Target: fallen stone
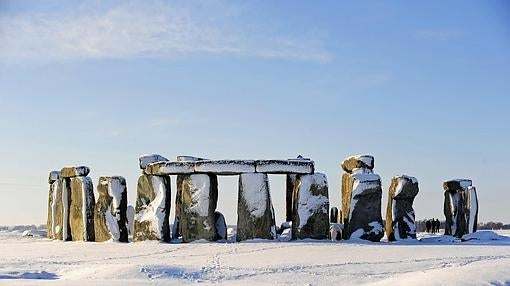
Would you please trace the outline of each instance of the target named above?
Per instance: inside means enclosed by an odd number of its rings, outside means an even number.
[[[389,241],[392,241],[404,239],[416,239],[416,231],[415,212],[413,206],[414,199],[419,192],[418,183],[415,177],[403,176],[394,176],[391,181],[388,197],[388,201],[386,213],[386,233]]]
[[[188,161],[182,161],[176,162],[165,161],[159,162],[149,164],[144,171],[145,174],[150,175],[165,176],[169,175],[188,174],[194,173],[194,162]]]
[[[248,173],[240,175],[239,180],[238,206],[237,234],[236,241],[243,241],[249,239],[276,239],[276,228],[273,208],[270,195],[268,178],[267,174],[259,173]]]
[[[125,178],[118,176],[112,177],[100,177],[97,188],[99,196],[94,211],[95,240],[99,242],[110,240],[122,242],[128,242],[128,231],[127,208],[127,190]]]
[[[374,157],[370,155],[357,155],[349,157],[342,162],[341,166],[345,172],[349,173],[353,172],[353,170],[362,168],[364,169],[368,169],[372,170],[374,167]]]
[[[216,236],[215,240],[227,240],[227,227],[225,219],[223,214],[217,211],[215,213],[215,222],[216,232]]]
[[[140,169],[144,169],[150,164],[163,161],[169,161],[168,159],[158,154],[146,154],[148,155],[143,155],[139,157],[139,163]]]
[[[289,173],[298,174],[312,174],[314,171],[314,162],[309,160],[303,160],[294,159],[290,160],[261,160],[255,161],[256,169],[256,173],[279,174],[285,174]]]
[[[85,166],[79,166],[77,167],[65,167],[61,170],[60,175],[63,178],[82,177],[83,177],[87,176],[90,172],[90,168]]]
[[[69,213],[69,219],[72,241],[95,241],[94,222],[94,210],[95,202],[93,186],[91,179],[88,177],[70,177],[71,195],[71,201]]]
[[[217,184],[217,177],[213,175],[201,174],[193,174],[191,175],[183,175],[177,187],[180,191],[182,204],[180,212],[179,222],[182,233],[182,238],[183,242],[190,242],[196,240],[205,239],[211,241],[216,240],[216,227],[215,212],[217,204],[218,193]]]
[[[203,161],[196,161],[194,170],[198,173],[211,173],[219,175],[237,175],[243,173],[255,173],[255,161],[251,160],[205,160]]]
[[[308,238],[315,239],[327,239],[330,225],[328,213],[329,207],[329,202],[328,185],[326,175],[321,173],[317,173],[309,175],[299,175],[295,184],[294,197],[294,216],[292,225],[293,229],[292,231],[293,239],[304,239]]]
[[[384,230],[381,212],[381,198],[382,196],[381,181],[379,176],[370,172],[372,170],[366,169],[362,172],[354,174],[344,173],[342,177],[342,215],[344,223],[344,228],[343,235],[344,239],[357,238],[377,242],[384,236]]]
[[[169,176],[155,176],[142,174],[139,178],[137,186],[137,198],[135,210],[133,241],[156,240],[164,241],[166,242],[170,241],[170,231],[169,220],[171,197],[171,184]]]

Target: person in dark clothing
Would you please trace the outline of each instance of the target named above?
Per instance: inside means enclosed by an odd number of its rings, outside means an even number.
[[[440,223],[439,219],[436,219],[436,232],[439,233],[440,227]]]
[[[431,222],[432,221],[428,220],[426,222],[426,232],[430,233],[431,229]]]

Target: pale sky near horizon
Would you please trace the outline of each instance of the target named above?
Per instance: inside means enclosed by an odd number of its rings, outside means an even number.
[[[45,223],[48,191],[47,176],[49,171],[68,165],[83,164],[91,167],[94,185],[99,175],[123,175],[128,179],[129,204],[134,204],[138,170],[138,155],[156,152],[174,160],[176,155],[191,155],[215,159],[235,159],[292,158],[300,154],[315,161],[317,170],[328,175],[331,206],[338,206],[340,199],[340,162],[349,155],[367,153],[375,156],[375,170],[383,179],[383,215],[385,211],[389,180],[393,175],[406,174],[419,178],[420,192],[415,201],[417,219],[436,217],[444,220],[442,182],[447,179],[471,178],[477,188],[480,204],[479,222],[510,221],[510,188],[505,174],[510,157],[510,6],[508,1],[429,1],[425,2],[393,1],[325,1],[318,5],[307,1],[23,1],[0,0],[0,203],[0,225]],[[229,225],[236,222],[237,177],[225,177],[220,180],[219,210],[225,214]],[[271,193],[279,224],[284,216],[284,177],[270,176]],[[175,180],[173,176],[172,197],[175,193]]]

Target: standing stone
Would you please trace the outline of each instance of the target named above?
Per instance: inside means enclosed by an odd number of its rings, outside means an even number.
[[[294,206],[293,199],[294,188],[296,181],[297,174],[287,174],[286,177],[286,221],[289,222],[293,220],[294,214],[293,210]]]
[[[182,238],[183,242],[190,242],[196,240],[205,239],[213,242],[216,238],[216,226],[215,212],[217,204],[218,193],[217,184],[217,178],[215,175],[201,174],[194,174],[190,175],[183,175],[180,179],[178,186],[179,192],[181,197],[181,201],[179,222],[182,233]]]
[[[95,208],[94,215],[95,237],[97,242],[107,241],[111,239],[115,241],[124,242],[128,242],[127,199],[127,188],[125,178],[118,176],[112,177],[100,177],[97,188],[99,195]]]
[[[216,232],[216,236],[215,240],[227,240],[227,228],[226,221],[223,214],[217,211],[215,213],[215,222]]]
[[[443,189],[445,190],[444,211],[446,220],[445,227],[445,235],[452,235],[459,238],[468,233],[476,232],[476,228],[478,211],[478,202],[476,190],[472,185],[472,180],[458,179],[460,180],[454,180],[443,182]]]
[[[377,242],[384,236],[384,230],[381,212],[381,206],[382,190],[380,177],[372,172],[373,166],[373,157],[369,155],[360,155],[347,158],[342,164],[342,168],[349,173],[342,174],[342,216],[344,224],[343,239],[357,238]]]
[[[274,216],[274,212],[271,201],[268,178],[267,174],[261,173],[246,173],[239,176],[238,209],[237,232],[236,240],[241,241],[249,239],[276,239],[276,228]]]
[[[386,231],[388,240],[392,241],[410,238],[412,239],[416,239],[416,233],[415,212],[413,208],[414,199],[419,191],[417,178],[401,175],[403,176],[395,176],[392,178],[388,196],[388,201],[386,213]]]
[[[134,222],[134,241],[153,240],[170,241],[170,233],[169,220],[171,193],[171,184],[169,176],[155,176],[142,174],[139,178],[137,186],[137,197]]]
[[[133,206],[132,205],[128,205],[127,208],[126,213],[128,229],[128,236],[133,236],[134,232],[134,224],[135,210]]]
[[[59,188],[60,172],[58,171],[52,171],[49,175],[49,180],[50,187],[48,197],[48,202],[47,225],[46,223],[47,231],[47,238],[52,239],[56,239],[55,230],[55,222],[57,218],[57,206],[58,202],[56,198],[57,194],[57,189]]]
[[[53,235],[53,239],[63,240],[63,236],[64,222],[63,218],[64,214],[63,205],[63,180],[61,179],[53,182],[54,189],[52,205],[52,223],[51,227]]]
[[[94,224],[94,211],[95,201],[92,180],[88,177],[70,177],[71,193],[71,201],[69,215],[69,219],[72,241],[95,241]]]
[[[62,192],[61,196],[62,208],[62,229],[61,231],[62,235],[61,239],[64,241],[71,241],[72,239],[70,221],[71,194],[71,178],[62,178]]]
[[[339,223],[339,221],[340,221],[338,216],[339,212],[337,207],[332,207],[330,211],[330,223]]]
[[[292,233],[293,239],[303,239],[307,238],[318,239],[327,239],[330,225],[328,213],[329,207],[329,199],[327,179],[325,174],[319,173],[308,175],[299,175],[295,184],[294,197],[294,215],[292,223]]]

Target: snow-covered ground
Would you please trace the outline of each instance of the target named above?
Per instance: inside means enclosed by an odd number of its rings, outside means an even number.
[[[51,241],[34,232],[34,237],[22,237],[22,231],[0,231],[0,285],[38,285],[42,284],[79,285],[129,285],[152,284],[162,285],[211,284],[242,285],[349,285],[358,284],[401,285],[510,285],[510,231],[480,232],[467,242],[453,241],[447,238],[423,234],[418,234],[423,241],[390,243],[309,241],[291,242],[276,242],[254,241],[239,243],[212,243],[202,242],[186,244],[166,244],[155,242],[144,242],[127,244],[108,242],[103,243]]]

